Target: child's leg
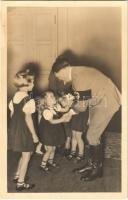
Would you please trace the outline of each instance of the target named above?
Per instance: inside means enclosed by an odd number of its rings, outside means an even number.
[[[76,134],[76,138],[78,145],[78,149],[79,153],[78,151],[78,157],[83,157],[84,151],[84,143],[82,137],[82,132],[78,132],[77,130]]]
[[[54,163],[54,159],[56,147],[54,145],[52,148],[52,151],[49,158],[48,163],[49,165],[53,167],[58,168],[59,167],[58,163],[57,165],[55,161]]]
[[[52,148],[52,151],[49,157],[49,161],[53,161],[54,159],[56,147],[54,145]]]
[[[22,159],[21,163],[19,163],[20,168],[19,173],[19,177],[18,181],[16,185],[16,189],[17,191],[21,191],[25,189],[31,189],[36,185],[34,184],[29,184],[24,182],[28,166],[28,164],[30,160],[30,158],[32,154],[31,152],[22,152]]]
[[[18,181],[21,167],[22,163],[22,156],[21,156],[18,162],[17,170],[16,171],[13,178],[13,181],[16,182]]]
[[[72,131],[70,122],[66,123],[64,123],[65,132],[66,136],[65,149],[68,150],[69,150],[71,145],[71,141]]]
[[[76,152],[77,142],[76,135],[76,131],[73,130],[72,133],[72,139],[71,143],[72,145],[71,150],[72,152]]]
[[[20,168],[20,170],[18,182],[24,182],[24,181],[26,174],[28,166],[29,161],[31,156],[31,152],[22,152],[22,159],[20,164],[19,162],[20,166],[19,164]]]
[[[22,163],[22,155],[19,160],[17,170],[15,174],[15,175],[19,176],[20,171]]]
[[[76,154],[77,141],[76,138],[76,133],[73,129],[72,134],[71,147],[71,152],[68,157],[69,160],[73,158]]]
[[[52,146],[45,146],[46,151],[43,157],[41,165],[41,168],[48,170],[48,168],[46,168],[46,165],[49,159],[52,152]]]
[[[70,147],[71,137],[67,137],[65,144],[65,149],[70,149]]]
[[[71,142],[71,137],[67,137],[65,144],[65,148],[64,155],[65,157],[69,156],[70,152]]]

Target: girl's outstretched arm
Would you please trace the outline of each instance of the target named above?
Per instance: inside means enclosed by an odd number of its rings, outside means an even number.
[[[61,118],[59,119],[52,119],[48,121],[52,124],[57,124],[62,123],[62,119]]]
[[[44,116],[45,120],[47,120],[52,124],[57,124],[67,122],[69,122],[72,117],[72,115],[68,113],[64,114],[61,118],[57,119],[53,119],[53,114],[49,109],[45,109],[43,112],[43,118]]]
[[[61,107],[60,112],[68,112],[70,107],[68,105],[67,107],[63,107],[65,108]]]
[[[57,104],[54,108],[56,111],[64,113],[62,112],[68,112],[70,108],[70,107],[71,106],[67,105],[63,107],[59,104]]]
[[[65,114],[59,119],[53,119],[49,120],[50,123],[55,124],[63,123],[68,122],[71,120],[72,116],[73,115],[70,115],[66,113],[67,114]]]

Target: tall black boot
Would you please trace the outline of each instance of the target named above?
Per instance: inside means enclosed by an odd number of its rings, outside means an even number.
[[[101,144],[96,146],[91,145],[90,147],[91,155],[90,163],[89,161],[87,168],[86,166],[84,173],[81,177],[81,180],[88,181],[90,181],[102,176],[103,169],[102,165],[103,167],[103,153],[102,146]]]
[[[91,145],[88,145],[84,148],[86,148],[86,151],[85,156],[86,154],[85,158],[84,165],[81,166],[77,168],[73,169],[72,173],[73,172],[77,172],[76,173],[80,174],[84,172],[89,169],[90,169],[90,166],[92,168],[90,164],[90,163],[92,159],[92,152],[90,146]]]

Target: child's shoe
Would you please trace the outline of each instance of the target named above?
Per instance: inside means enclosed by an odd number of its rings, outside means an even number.
[[[70,149],[65,149],[64,153],[64,157],[68,157],[70,153]]]
[[[43,152],[40,150],[38,149],[34,152],[39,155],[43,155]]]
[[[79,154],[76,158],[75,162],[78,163],[79,163],[84,160],[84,156]]]
[[[46,173],[49,173],[50,171],[46,164],[48,163],[45,162],[43,160],[40,166],[40,170],[41,170]]]
[[[68,160],[71,160],[76,157],[76,152],[74,151],[72,151],[67,157]]]
[[[13,182],[16,183],[18,182],[19,176],[20,175],[15,174],[13,178]],[[27,176],[26,175],[25,180],[29,180],[29,176]]]
[[[19,176],[20,175],[15,174],[13,178],[13,182],[16,183],[18,182]]]
[[[17,192],[21,192],[20,191],[32,189],[34,186],[35,188],[35,184],[31,184],[23,182],[17,182],[16,189]]]
[[[49,168],[45,166],[45,167],[40,166],[40,170],[41,170],[46,173],[49,173],[50,172]]]
[[[52,160],[49,159],[48,163],[47,163],[49,167],[58,168],[59,168],[59,165],[51,159]]]

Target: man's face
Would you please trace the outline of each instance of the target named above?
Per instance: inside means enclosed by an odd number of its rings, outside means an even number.
[[[58,78],[58,79],[63,81],[64,83],[65,84],[69,82],[70,82],[70,76],[69,71],[67,66],[66,68],[62,69],[59,71],[55,73],[55,77]]]

